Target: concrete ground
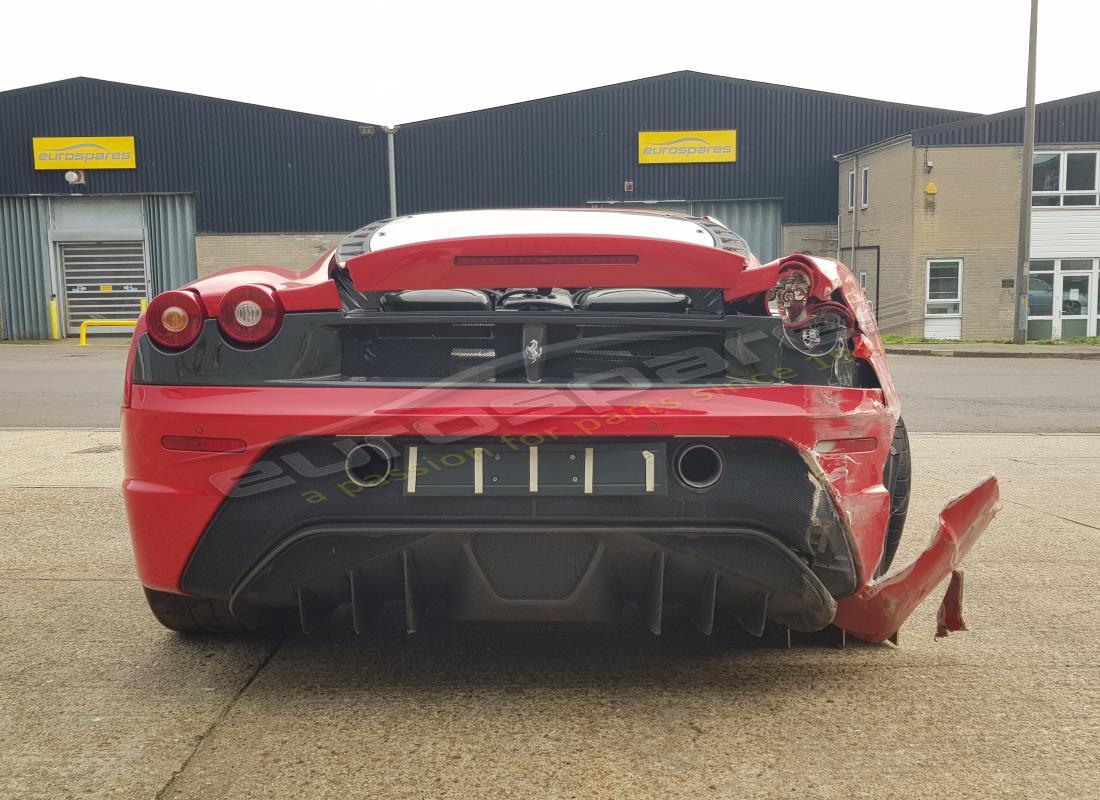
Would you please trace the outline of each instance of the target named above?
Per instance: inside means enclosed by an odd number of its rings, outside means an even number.
[[[885,349],[888,354],[903,354],[956,357],[999,358],[1041,358],[1095,360],[1100,359],[1100,345],[1076,344],[1057,344],[1053,345],[1031,344],[1018,345],[1014,344],[973,342],[919,343],[887,344]]]
[[[105,342],[101,340],[84,347],[77,346],[74,339],[60,343],[0,344],[0,427],[47,427],[52,428],[97,427],[118,428],[124,373],[129,341],[129,337]]]
[[[892,357],[913,438],[916,471],[910,521],[898,561],[911,559],[928,540],[942,504],[992,470],[1001,477],[1004,509],[967,561],[966,618],[972,630],[934,641],[935,595],[902,630],[900,647],[855,645],[844,650],[805,640],[789,651],[747,646],[738,636],[701,637],[684,624],[655,639],[636,620],[614,629],[436,625],[407,638],[396,615],[384,616],[367,636],[355,637],[344,612],[321,631],[229,639],[178,636],[158,626],[136,583],[121,500],[117,415],[124,348],[108,345],[83,350],[64,346],[0,346],[0,470],[0,798],[598,797],[602,798],[797,797],[1043,798],[1100,796],[1100,609],[1094,599],[1100,580],[1100,434],[1100,362]]]
[[[356,637],[342,616],[317,633],[231,639],[183,637],[160,628],[147,611],[134,574],[120,497],[117,431],[0,430],[0,798],[349,798],[578,798],[802,797],[807,798],[1055,798],[1100,796],[1100,609],[1095,601],[1100,575],[1100,435],[918,434],[912,437],[917,467],[909,529],[899,559],[909,559],[926,543],[942,503],[992,470],[1001,476],[1005,507],[967,561],[966,618],[972,630],[934,641],[935,602],[927,602],[901,631],[900,647],[803,644],[790,651],[747,647],[728,636],[702,637],[683,626],[655,639],[636,622],[614,629],[438,626],[407,638],[395,618],[383,618],[369,635]]]

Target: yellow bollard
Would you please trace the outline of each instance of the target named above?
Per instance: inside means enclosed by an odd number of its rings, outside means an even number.
[[[61,339],[59,323],[59,314],[56,296],[52,296],[49,302],[49,315],[51,340],[57,341]]]

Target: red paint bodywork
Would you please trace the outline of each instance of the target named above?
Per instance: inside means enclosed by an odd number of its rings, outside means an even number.
[[[839,601],[835,623],[857,637],[868,641],[879,642],[889,639],[911,613],[942,580],[949,573],[956,572],[940,615],[940,629],[945,636],[947,631],[964,629],[961,613],[962,576],[955,569],[990,523],[997,510],[999,494],[996,478],[989,477],[970,492],[954,499],[941,511],[939,528],[933,541],[917,560],[904,569],[878,582],[865,586],[852,596]]]
[[[350,259],[346,265],[357,289],[361,291],[389,291],[406,289],[540,286],[552,279],[554,285],[602,288],[629,286],[644,286],[653,288],[734,287],[748,262],[740,254],[707,246],[638,237],[560,234],[535,236],[507,235],[437,241],[390,248]],[[462,264],[462,260],[540,256],[575,260],[571,263],[528,265]],[[638,260],[628,263],[600,263],[600,257],[633,256]],[[590,257],[588,264],[574,259]]]
[[[122,424],[125,460],[124,491],[140,580],[150,588],[179,593],[181,575],[196,542],[235,482],[272,444],[289,437],[313,435],[408,435],[585,437],[744,436],[774,438],[795,447],[826,484],[847,529],[857,562],[862,588],[838,604],[837,623],[861,638],[879,642],[895,633],[910,611],[950,572],[988,524],[997,494],[993,477],[945,509],[940,536],[917,562],[897,576],[876,582],[873,576],[883,552],[890,500],[881,478],[900,409],[872,311],[851,273],[839,263],[800,255],[795,259],[815,274],[814,295],[842,300],[852,309],[882,388],[870,389],[780,385],[766,386],[581,390],[550,388],[212,387],[130,385],[133,347],[128,365]],[[724,287],[727,299],[752,297],[774,286],[784,259],[764,265],[720,249],[653,239],[598,236],[501,236],[449,240],[394,248],[353,258],[346,265],[357,288],[364,291],[482,286]],[[212,318],[227,290],[246,282],[273,287],[287,312],[340,309],[329,253],[304,273],[263,267],[232,270],[191,283]],[[624,255],[638,255],[633,264],[455,265],[455,257],[518,255]],[[163,449],[164,435],[243,438],[248,448],[242,453],[199,453]],[[866,453],[817,453],[818,441],[872,437],[876,446]],[[134,342],[144,333],[144,318],[136,328]]]
[[[202,300],[208,317],[215,318],[224,295],[230,290],[240,285],[255,284],[267,286],[275,290],[286,312],[306,311],[339,310],[341,306],[339,294],[330,276],[330,252],[307,270],[297,271],[273,267],[243,267],[217,273],[186,285],[198,292]]]

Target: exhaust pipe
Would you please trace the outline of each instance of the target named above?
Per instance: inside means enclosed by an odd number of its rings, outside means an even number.
[[[392,471],[392,460],[391,453],[382,445],[372,442],[367,442],[356,446],[348,451],[345,463],[345,471],[351,481],[365,488],[374,488],[382,485],[387,481]]]
[[[680,450],[675,459],[674,470],[677,478],[688,488],[699,490],[705,490],[717,483],[724,470],[724,461],[722,455],[712,446],[700,443],[687,445]]]

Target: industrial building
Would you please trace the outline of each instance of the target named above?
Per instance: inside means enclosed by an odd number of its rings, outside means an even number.
[[[85,319],[133,320],[144,298],[222,268],[252,263],[295,268],[307,267],[350,230],[396,213],[491,207],[647,206],[714,215],[744,236],[762,261],[795,251],[841,256],[854,264],[888,330],[1008,337],[1003,329],[1015,244],[1007,239],[1019,176],[1019,146],[1012,143],[1012,124],[963,112],[893,103],[689,72],[675,73],[388,128],[376,123],[338,119],[83,77],[0,93],[0,329],[5,339],[42,339],[51,336],[51,299],[56,306],[61,335],[73,335]],[[1091,254],[1089,285],[1081,284],[1077,250],[1050,255],[1053,267],[1035,274],[1048,275],[1051,295],[1075,289],[1084,300],[1086,331],[1095,332],[1098,246]],[[1079,206],[1078,177],[1081,159],[1059,162],[1056,185],[1048,164],[1042,196],[1063,204],[1037,209],[1096,229],[1095,211]],[[1043,146],[1052,152],[1099,139],[1095,97],[1074,123],[1072,140],[1039,125]],[[919,264],[933,261],[938,293],[950,259],[958,260],[959,299],[931,306]],[[1078,331],[1078,318],[1065,306],[1049,315],[1051,336]],[[984,160],[961,155],[994,129],[1002,137],[977,149],[1001,152]],[[850,209],[847,173],[861,173],[863,199]],[[928,240],[955,226],[969,244]],[[972,170],[965,195],[958,191],[950,170]],[[924,184],[940,187],[930,201]]]
[[[377,124],[336,119],[82,77],[0,93],[0,321],[5,339],[45,338],[50,336],[49,301],[55,297],[63,333],[73,334],[83,319],[133,319],[145,297],[217,269],[253,262],[296,268],[309,265],[346,232],[391,213],[386,129]],[[400,213],[483,207],[570,206],[643,203],[713,214],[743,234],[763,260],[785,249],[834,248],[837,212],[833,155],[914,128],[963,119],[966,113],[903,105],[688,72],[681,72],[502,107],[401,125],[394,135],[396,207]]]
[[[1005,340],[1013,337],[1023,150],[1023,110],[1017,110],[921,128],[838,155],[841,257],[862,275],[882,326],[888,332],[939,339]],[[1100,258],[1100,91],[1037,105],[1030,240],[1028,339],[1064,339],[1098,335]]]

